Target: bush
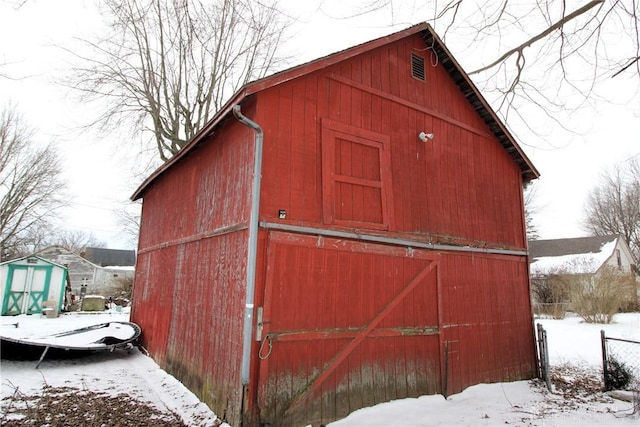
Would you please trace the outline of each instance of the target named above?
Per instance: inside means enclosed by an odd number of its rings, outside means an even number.
[[[607,391],[614,390],[624,390],[630,383],[633,377],[632,373],[624,363],[618,361],[614,358],[610,358],[607,361],[607,371],[605,377],[605,386]]]
[[[538,314],[543,314],[550,315],[555,319],[563,319],[566,313],[570,292],[569,284],[563,275],[555,274],[551,274],[541,277],[532,277],[531,284],[532,294]]]
[[[537,312],[551,315],[555,318],[563,318],[567,309],[574,311],[589,323],[610,323],[614,314],[637,307],[636,285],[632,274],[626,274],[616,267],[606,265],[598,269],[598,264],[594,259],[587,257],[571,259],[563,265],[549,270],[532,278],[531,283],[532,298],[536,304]]]
[[[572,297],[573,309],[577,313],[588,323],[610,323],[614,314],[619,312],[624,305],[629,301],[630,292],[631,278],[612,266],[604,266],[594,275],[577,275],[575,285],[571,287],[573,288]]]
[[[131,298],[134,280],[133,277],[128,277],[122,276],[124,277],[118,277],[115,281],[115,285],[113,291],[113,298],[116,299],[130,300]]]

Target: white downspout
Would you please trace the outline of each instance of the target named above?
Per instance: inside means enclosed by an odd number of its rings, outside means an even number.
[[[243,343],[241,373],[241,380],[243,386],[249,384],[253,318],[256,272],[258,233],[259,209],[261,177],[263,142],[263,133],[262,129],[259,125],[242,114],[240,105],[233,106],[233,114],[241,123],[251,128],[255,131],[255,150],[251,205],[249,224],[249,236],[247,264],[246,296],[243,335]]]

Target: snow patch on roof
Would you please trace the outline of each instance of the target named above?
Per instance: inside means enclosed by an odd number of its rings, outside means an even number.
[[[105,270],[110,270],[129,271],[135,271],[135,266],[107,266],[105,267],[101,267]]]
[[[600,248],[598,252],[585,254],[573,254],[550,257],[542,257],[534,258],[530,268],[532,275],[541,275],[553,273],[578,274],[586,274],[595,273],[607,260],[611,256],[618,240],[614,238],[612,241],[604,243]]]

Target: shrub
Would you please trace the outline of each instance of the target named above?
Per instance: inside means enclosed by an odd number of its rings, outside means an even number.
[[[124,276],[122,277],[118,277],[115,281],[115,285],[113,290],[113,294],[112,296],[116,299],[120,298],[121,299],[130,300],[131,298],[134,280],[133,277],[128,277]]]
[[[636,285],[632,275],[623,273],[619,268],[606,265],[598,269],[598,264],[595,259],[588,257],[578,257],[568,261],[563,265],[543,272],[538,270],[538,276],[532,277],[531,286],[533,300],[537,303],[538,312],[551,315],[555,318],[563,318],[569,301],[572,309],[588,323],[610,323],[615,313],[634,308],[638,300],[636,294]]]
[[[595,275],[575,275],[576,282],[572,288],[572,297],[573,309],[588,323],[610,323],[615,313],[619,312],[622,306],[628,301],[630,290],[631,278],[612,266],[604,266]]]
[[[533,277],[531,283],[532,295],[538,311],[538,313],[550,315],[555,319],[564,319],[570,294],[569,282],[561,275],[557,274],[550,274],[540,277]]]
[[[605,386],[607,391],[612,390],[623,390],[629,385],[633,377],[632,373],[624,363],[620,362],[614,358],[610,358],[607,361],[607,371],[605,377]]]

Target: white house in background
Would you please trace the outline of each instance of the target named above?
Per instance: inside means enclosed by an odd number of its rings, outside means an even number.
[[[546,280],[551,274],[576,275],[597,275],[605,266],[609,266],[633,277],[636,283],[636,293],[629,296],[636,299],[640,298],[640,272],[636,261],[623,237],[619,235],[601,236],[529,241],[530,265],[530,272],[533,284],[536,280]]]
[[[604,265],[619,268],[621,272],[638,275],[636,262],[626,242],[620,235],[610,235],[606,236],[599,236],[559,239],[529,241],[530,269],[532,276],[545,275],[561,271],[570,274],[596,274]]]
[[[67,267],[73,294],[80,295],[84,286],[86,294],[108,296],[117,294],[123,280],[132,282],[135,271],[135,251],[114,250],[101,248],[87,248],[83,254],[76,254],[60,246],[51,246],[39,252],[38,256]],[[91,256],[90,260],[81,255]]]

